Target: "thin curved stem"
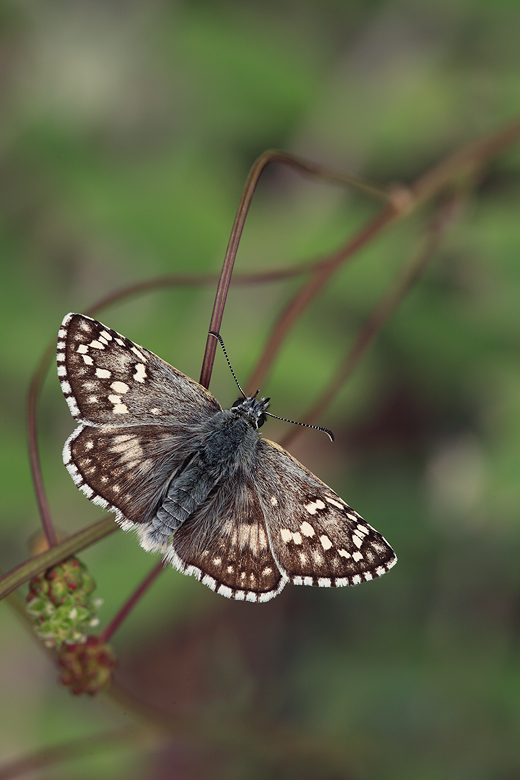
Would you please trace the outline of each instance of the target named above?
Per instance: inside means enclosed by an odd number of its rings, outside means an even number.
[[[252,167],[245,184],[232,228],[217,289],[208,331],[220,333],[223,315],[240,240],[254,193],[261,175],[267,165],[276,162],[290,166],[302,173],[319,177],[332,183],[352,186],[380,199],[390,202],[391,196],[388,191],[374,184],[368,184],[359,178],[335,173],[323,167],[297,157],[275,150],[269,150],[259,157]],[[201,371],[200,382],[205,388],[209,387],[216,349],[216,341],[208,335]]]
[[[102,633],[101,638],[103,642],[108,642],[113,634],[124,620],[143,595],[155,581],[165,568],[165,562],[162,560],[154,566],[145,578],[135,590]]]
[[[37,416],[36,411],[38,395],[46,372],[55,348],[53,343],[46,350],[39,363],[30,383],[28,398],[27,416],[28,422],[28,439],[30,466],[38,507],[43,528],[49,547],[56,546],[57,539],[44,486],[39,455],[37,433]]]
[[[344,384],[348,379],[375,338],[398,307],[407,294],[418,280],[437,249],[443,236],[455,217],[461,202],[461,197],[454,194],[434,216],[428,226],[420,248],[402,270],[398,278],[377,304],[353,343],[349,348],[344,358],[327,387],[316,402],[302,417],[305,422],[311,424],[318,420],[324,411],[328,407]],[[303,431],[299,429],[293,429],[283,439],[280,444],[287,449]]]
[[[317,268],[308,282],[303,285],[286,306],[272,329],[266,345],[254,371],[246,385],[246,393],[254,392],[253,388],[261,387],[266,376],[288,333],[302,313],[323,288],[335,272],[358,250],[376,236],[396,218],[396,213],[393,206],[388,206],[366,225],[342,248],[335,253],[328,261]]]
[[[0,600],[33,577],[43,572],[61,561],[98,541],[119,528],[112,517],[107,517],[95,523],[68,537],[63,541],[56,544],[51,548],[40,554],[32,557],[0,577]]]

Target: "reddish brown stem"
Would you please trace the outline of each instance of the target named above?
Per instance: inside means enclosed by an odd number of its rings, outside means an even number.
[[[239,243],[253,196],[261,174],[267,165],[274,162],[285,164],[303,173],[320,177],[333,183],[354,186],[387,201],[389,196],[385,190],[375,185],[368,184],[357,178],[338,174],[308,161],[274,150],[268,150],[254,164],[248,176],[241,198],[232,229],[217,289],[209,328],[210,332],[220,332],[221,325]],[[216,349],[216,340],[208,335],[201,371],[200,382],[205,388],[209,387]]]
[[[393,206],[388,206],[365,226],[342,248],[325,263],[321,264],[306,284],[304,284],[285,308],[273,328],[262,355],[246,386],[246,393],[251,393],[261,386],[283,342],[289,331],[303,311],[318,294],[331,277],[341,266],[348,259],[352,257],[354,253],[378,234],[396,217],[396,212]]]
[[[460,204],[460,198],[454,195],[434,217],[427,229],[422,245],[412,259],[401,272],[400,276],[388,291],[384,294],[347,352],[335,375],[316,403],[301,418],[308,424],[314,424],[333,400],[341,388],[348,379],[370,345],[410,290],[420,277],[435,252],[446,229],[453,219]],[[281,443],[286,449],[305,429],[295,428],[284,437]]]
[[[0,577],[0,600],[33,577],[43,572],[70,556],[76,554],[83,549],[90,546],[101,539],[120,528],[110,515],[86,527],[45,551],[28,559]]]
[[[38,394],[49,363],[55,350],[54,343],[45,352],[30,383],[28,398],[28,434],[29,454],[32,477],[37,501],[42,524],[49,548],[56,545],[57,539],[43,482],[38,447],[37,433],[36,410]]]
[[[159,575],[164,569],[165,565],[164,561],[160,561],[153,568],[125,603],[102,633],[101,638],[103,642],[108,642],[113,634],[117,629],[129,613],[148,589],[155,581]]]

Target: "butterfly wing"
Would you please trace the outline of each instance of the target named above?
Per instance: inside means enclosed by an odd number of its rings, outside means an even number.
[[[142,545],[151,550],[161,548],[145,542],[145,535],[155,511],[171,478],[187,458],[194,452],[195,442],[183,429],[161,426],[131,426],[124,428],[117,426],[107,426],[97,427],[81,424],[65,442],[63,453],[64,462],[76,485],[91,501],[108,510],[116,513],[116,520],[126,530],[132,529],[139,530]]]
[[[169,479],[195,449],[200,425],[221,410],[220,404],[206,389],[152,353],[99,322],[81,314],[69,314],[64,319],[59,332],[57,354],[58,374],[63,392],[73,416],[82,423],[66,441],[63,452],[64,462],[75,483],[94,503],[116,513],[116,519],[125,529],[139,527],[143,535]]]
[[[251,601],[266,601],[277,595],[287,583],[335,587],[357,584],[384,575],[396,562],[396,556],[384,538],[370,526],[333,491],[278,445],[259,438],[254,457],[248,465],[243,464],[231,480],[221,485],[206,504],[176,531],[166,551],[166,558],[181,572],[194,576],[219,594],[232,598]]]
[[[398,561],[393,550],[383,537],[333,491],[280,446],[262,438],[258,444],[255,468],[256,485],[264,512],[272,553],[281,571],[293,584],[332,587],[354,585],[383,575]]]
[[[82,422],[95,426],[109,425],[122,427],[140,425],[156,425],[189,426],[196,422],[201,422],[221,410],[221,406],[210,392],[156,355],[95,320],[80,314],[68,314],[63,320],[58,337],[57,358],[58,374],[63,392],[73,417]]]
[[[264,517],[264,512],[254,479],[240,469],[234,476],[220,488],[200,510],[182,524],[173,537],[165,556],[175,568],[187,575],[192,575],[216,592],[229,598],[254,602],[268,601],[280,593],[288,579],[281,573],[271,550]]]

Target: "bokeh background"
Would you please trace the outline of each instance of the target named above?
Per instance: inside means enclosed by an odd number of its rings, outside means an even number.
[[[230,602],[176,572],[166,571],[114,637],[118,684],[147,706],[198,723],[190,740],[168,729],[26,775],[53,779],[227,778],[512,780],[520,776],[520,149],[516,147],[492,161],[423,276],[319,423],[333,428],[337,442],[311,431],[296,442],[292,451],[388,537],[401,560],[388,576],[360,588],[335,591],[288,587],[276,600],[260,606]],[[520,4],[515,0],[384,0],[176,2],[21,1],[0,6],[0,188],[2,483],[0,566],[3,572],[25,559],[38,519],[26,454],[25,399],[31,371],[68,311],[79,311],[120,285],[161,273],[219,271],[244,179],[256,156],[274,147],[381,182],[410,182],[444,156],[514,118],[520,107]],[[272,412],[297,420],[317,396],[370,311],[414,248],[430,213],[428,207],[381,235],[338,275],[293,329],[261,393],[273,396]],[[56,684],[56,670],[8,605],[0,609],[0,754],[2,762],[60,743],[141,724],[134,710],[104,698],[74,698]],[[327,254],[350,236],[376,209],[369,199],[274,168],[261,179],[239,253],[237,269],[270,269]],[[198,379],[214,291],[209,288],[164,289],[122,302],[100,315],[100,319]],[[39,404],[43,470],[55,523],[68,534],[101,517],[76,489],[61,463],[61,445],[74,426],[52,371]],[[248,378],[277,314],[299,284],[294,281],[231,290],[222,332],[238,378]],[[106,623],[155,561],[119,531],[81,555],[97,581]],[[226,406],[237,394],[224,361],[218,355],[211,389]],[[270,420],[265,434],[276,439],[287,429]]]

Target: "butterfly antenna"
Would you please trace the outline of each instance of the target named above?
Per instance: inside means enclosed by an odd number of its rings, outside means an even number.
[[[324,427],[318,426],[313,425],[291,420],[286,418],[283,418],[266,411],[265,414],[267,415],[285,422],[321,431],[327,434],[332,442],[334,440],[334,436],[332,432],[328,429]]]
[[[291,420],[287,418],[283,418],[266,411],[265,414],[281,421],[321,431],[327,434],[332,442],[334,439],[334,435],[330,430],[324,427],[313,425]],[[229,368],[238,387],[245,399],[247,397],[240,385],[231,365],[222,337],[217,332],[210,331],[209,334],[215,337],[218,341],[223,351]],[[254,396],[257,396],[259,391],[257,390]],[[264,399],[268,401],[269,399]]]
[[[237,386],[245,399],[247,397],[240,385],[233,369],[230,362],[223,340],[221,336],[217,332],[210,331],[209,334],[215,337],[218,341],[222,349],[226,359],[229,368],[235,381]]]

